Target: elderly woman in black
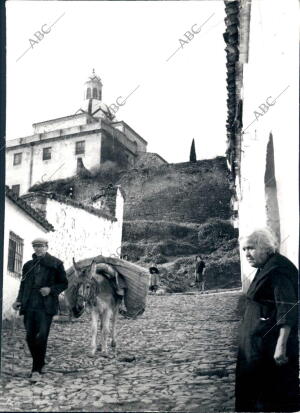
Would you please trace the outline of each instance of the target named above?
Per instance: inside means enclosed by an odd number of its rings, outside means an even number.
[[[246,296],[246,308],[240,332],[238,357],[236,371],[236,412],[273,411],[290,412],[300,410],[299,397],[298,314],[298,271],[291,261],[277,252],[275,239],[269,230],[263,229],[254,232],[242,241],[242,247],[251,266],[258,268]]]

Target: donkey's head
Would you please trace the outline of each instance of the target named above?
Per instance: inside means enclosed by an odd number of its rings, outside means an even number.
[[[73,257],[73,263],[75,275],[75,280],[73,291],[73,300],[72,310],[75,317],[79,317],[83,312],[85,308],[86,304],[91,305],[95,305],[96,297],[97,291],[98,293],[97,283],[94,277],[96,273],[96,262],[93,260],[89,266],[81,269],[76,263]]]

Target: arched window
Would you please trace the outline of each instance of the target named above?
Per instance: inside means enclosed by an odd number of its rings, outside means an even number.
[[[88,88],[87,91],[86,98],[89,99],[91,98],[91,88]]]
[[[93,88],[93,98],[96,98],[97,100],[98,96],[97,89],[95,88]]]

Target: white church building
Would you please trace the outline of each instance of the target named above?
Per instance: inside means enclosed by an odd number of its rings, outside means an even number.
[[[18,195],[25,194],[31,186],[45,180],[62,179],[67,178],[76,174],[78,164],[83,165],[89,170],[98,167],[108,160],[124,167],[134,167],[136,162],[147,150],[147,142],[124,121],[115,121],[114,116],[108,106],[102,102],[102,80],[93,72],[84,86],[84,100],[81,108],[74,114],[33,124],[33,135],[7,141],[6,148],[6,184]],[[159,155],[157,160],[161,163],[166,163]]]

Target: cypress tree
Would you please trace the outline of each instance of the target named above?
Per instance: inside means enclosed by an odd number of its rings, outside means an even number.
[[[193,138],[190,151],[190,162],[196,162],[197,160],[195,146],[195,142]]]

